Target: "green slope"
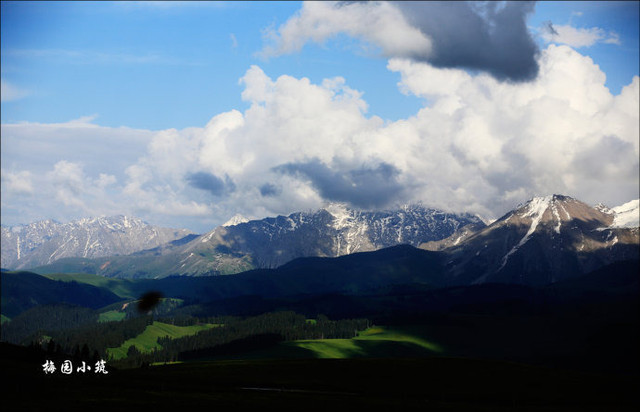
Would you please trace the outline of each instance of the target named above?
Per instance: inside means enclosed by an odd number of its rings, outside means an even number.
[[[414,357],[420,357],[444,354],[443,346],[424,338],[422,330],[409,327],[373,327],[359,333],[356,337],[349,339],[332,339],[300,340],[283,342],[271,349],[246,355],[247,358],[313,358],[336,359],[359,358]]]
[[[41,275],[52,280],[57,280],[65,282],[69,282],[73,281],[107,289],[119,296],[125,298],[135,298],[136,292],[134,288],[134,282],[123,279],[115,279],[93,274],[77,273],[70,274],[66,273],[55,273],[53,274],[43,274]]]
[[[125,341],[119,348],[108,348],[107,352],[109,356],[116,360],[126,358],[129,347],[134,346],[141,352],[146,353],[150,352],[154,349],[160,349],[161,347],[157,341],[159,337],[164,337],[168,336],[172,338],[179,338],[184,336],[193,335],[203,330],[219,326],[214,324],[207,324],[188,326],[178,326],[155,321],[147,327],[144,332],[136,337]]]
[[[120,321],[125,319],[126,315],[126,313],[122,311],[116,310],[110,310],[99,314],[98,322],[103,322]]]
[[[395,328],[376,327],[370,328],[351,339],[337,339],[303,340],[284,343],[292,347],[304,349],[317,358],[342,358],[365,357],[394,357],[400,354],[404,356],[417,356],[442,353],[443,349],[437,344],[426,340],[406,330]]]

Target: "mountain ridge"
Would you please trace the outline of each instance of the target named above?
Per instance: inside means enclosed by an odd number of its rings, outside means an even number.
[[[638,227],[618,227],[614,225],[616,213],[608,213],[602,208],[592,207],[571,197],[559,195],[532,198],[503,216],[490,225],[467,236],[463,244],[439,249],[450,256],[449,269],[453,277],[459,277],[462,283],[506,282],[540,285],[561,280],[579,273],[585,273],[607,264],[620,260],[637,258],[640,241]],[[529,275],[526,281],[520,278],[524,272]],[[436,249],[436,245],[427,245],[423,248]]]
[[[593,207],[563,194],[531,198],[487,226],[479,217],[468,214],[453,214],[425,207],[420,204],[408,205],[389,211],[366,211],[350,209],[344,204],[329,204],[317,210],[250,221],[239,215],[203,235],[192,235],[126,256],[108,256],[92,259],[70,258],[61,260],[52,265],[34,268],[36,272],[46,273],[65,272],[96,273],[106,277],[138,278],[180,275],[209,275],[232,274],[254,269],[278,267],[300,257],[337,257],[359,252],[374,251],[401,244],[444,253],[447,258],[447,271],[458,284],[498,281],[539,284],[564,278],[563,272],[575,275],[621,259],[634,259],[638,253],[638,227],[631,227],[638,202],[634,201],[612,208],[600,205]],[[529,272],[537,272],[527,282],[517,279],[517,272]]]
[[[2,249],[2,260],[1,264],[3,268],[20,269],[52,263],[60,258],[71,257],[91,258],[113,255],[125,255],[180,239],[193,233],[185,229],[173,229],[149,225],[141,219],[124,215],[84,218],[63,223],[52,220],[43,220],[24,225],[1,227]]]
[[[471,223],[483,225],[482,221],[473,215],[448,213],[418,205],[408,205],[399,209],[384,211],[365,211],[350,209],[344,205],[333,204],[315,211],[296,212],[286,216],[279,216],[219,226],[179,248],[168,249],[155,255],[154,267],[162,260],[163,271],[160,276],[179,274],[196,275],[209,273],[218,274],[228,274],[256,268],[275,268],[296,258],[310,256],[335,257],[362,251],[372,251],[399,244],[409,244],[416,246],[425,241],[446,237],[462,226]],[[109,276],[126,276],[132,272],[119,261],[110,260],[101,274]],[[153,258],[150,254],[141,253],[138,263],[124,263],[139,267],[148,265],[141,260]]]

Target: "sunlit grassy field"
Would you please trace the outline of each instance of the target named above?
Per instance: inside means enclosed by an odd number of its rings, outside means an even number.
[[[302,340],[282,343],[282,345],[306,350],[311,357],[322,358],[332,358],[337,359],[359,357],[391,357],[400,355],[405,356],[422,356],[443,353],[442,347],[435,342],[431,342],[402,329],[382,327],[373,327],[362,332],[352,339],[336,339]]]
[[[354,338],[346,339],[321,339],[288,341],[280,343],[272,348],[243,354],[241,358],[251,359],[286,358],[311,358],[334,359],[363,358],[408,357],[421,357],[445,354],[445,350],[441,345],[422,336],[422,331],[409,327],[396,327],[376,326],[360,332]]]
[[[99,322],[103,322],[120,321],[125,319],[126,315],[126,313],[121,311],[115,310],[111,310],[106,312],[100,313],[98,320]]]
[[[207,324],[188,326],[178,326],[155,321],[152,325],[147,326],[144,332],[134,338],[127,340],[119,348],[107,348],[108,355],[114,359],[122,359],[126,357],[129,347],[133,345],[141,352],[146,353],[150,352],[154,349],[160,349],[161,347],[157,341],[159,337],[164,337],[169,336],[173,339],[195,334],[203,330],[209,329],[218,326],[214,324]]]

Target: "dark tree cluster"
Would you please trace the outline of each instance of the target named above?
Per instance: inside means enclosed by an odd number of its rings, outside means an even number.
[[[121,321],[97,323],[73,330],[56,332],[52,335],[62,346],[68,353],[78,346],[82,347],[87,344],[92,351],[96,351],[100,356],[106,359],[106,348],[118,347],[127,340],[135,337],[142,333],[148,325],[153,324],[153,319],[150,315],[131,318]]]
[[[92,309],[66,304],[56,304],[54,305],[39,305],[27,310],[16,317],[6,324],[2,326],[2,341],[18,344],[27,344],[38,337],[45,335],[51,336],[52,331],[61,331],[79,328],[85,325],[94,324],[98,321],[98,314]]]
[[[45,307],[37,307],[18,322],[10,321],[7,328],[3,327],[3,341],[15,343],[25,343],[34,348],[45,350],[48,356],[53,359],[73,359],[79,361],[93,361],[97,358],[107,359],[106,349],[119,346],[124,342],[141,334],[153,321],[152,316],[144,316],[134,317],[121,321],[98,323],[96,313],[92,311],[87,312],[82,308],[65,305],[56,305]],[[36,316],[36,312],[47,309],[47,316]],[[21,325],[31,320],[35,323],[29,327]],[[19,337],[28,332],[28,337]],[[51,323],[56,319],[60,321]]]

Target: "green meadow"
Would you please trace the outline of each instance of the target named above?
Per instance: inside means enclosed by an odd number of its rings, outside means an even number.
[[[52,280],[57,280],[65,282],[69,282],[74,281],[80,283],[88,284],[93,286],[105,288],[109,290],[113,293],[123,298],[136,298],[133,288],[133,282],[123,279],[117,279],[109,278],[95,274],[73,273],[75,274],[61,273],[57,273],[55,274],[43,274],[43,276]]]
[[[398,328],[374,327],[361,332],[356,337],[349,339],[336,339],[302,340],[287,342],[281,344],[296,352],[300,349],[305,350],[310,357],[339,359],[359,357],[377,357],[416,356],[423,356],[433,354],[439,354],[443,352],[442,347],[436,343],[424,339],[408,330]]]
[[[103,322],[120,321],[125,319],[126,315],[126,313],[122,311],[116,310],[110,310],[99,314],[98,322]]]
[[[134,346],[141,352],[148,353],[155,349],[159,349],[162,347],[157,343],[158,338],[167,336],[173,339],[195,334],[203,330],[219,326],[212,324],[207,324],[188,326],[178,326],[155,321],[151,325],[147,326],[144,332],[134,338],[127,340],[119,348],[107,348],[107,354],[115,360],[126,358],[129,347]]]
[[[444,348],[439,344],[424,337],[422,328],[416,327],[394,327],[379,326],[370,328],[358,333],[356,337],[348,339],[327,339],[299,340],[282,342],[272,348],[257,351],[241,355],[242,358],[251,359],[276,359],[297,358],[301,359],[308,358],[332,359],[369,358],[421,357],[445,354]]]

